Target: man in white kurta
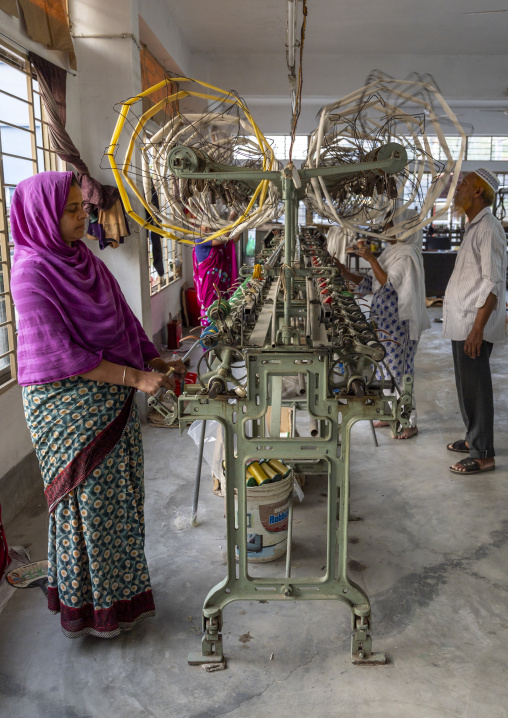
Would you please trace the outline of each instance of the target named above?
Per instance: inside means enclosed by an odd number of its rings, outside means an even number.
[[[459,461],[449,469],[455,473],[479,473],[495,469],[493,392],[489,360],[494,343],[505,341],[506,305],[505,301],[507,254],[506,236],[501,223],[495,218],[490,209],[499,185],[497,179],[489,170],[480,169],[467,175],[458,186],[454,201],[455,210],[464,212],[468,218],[463,239],[457,257],[454,270],[447,287],[443,307],[443,336],[451,339],[459,404],[466,431],[465,438],[448,445],[450,451],[469,454],[469,458]]]

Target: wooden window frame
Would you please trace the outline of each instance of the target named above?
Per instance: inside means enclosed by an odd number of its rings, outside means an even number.
[[[50,145],[49,130],[39,89],[28,57],[13,49],[6,43],[0,42],[0,61],[8,65],[25,75],[27,86],[27,99],[18,97],[0,88],[0,100],[4,94],[28,105],[28,127],[10,123],[0,118],[1,125],[22,130],[30,135],[31,157],[17,155],[3,151],[1,135],[0,136],[0,275],[3,280],[3,288],[0,295],[5,300],[5,319],[0,319],[0,329],[7,328],[7,351],[0,352],[0,360],[10,357],[8,365],[0,368],[0,394],[17,384],[17,370],[16,351],[17,347],[16,314],[10,288],[11,254],[14,247],[9,235],[9,219],[6,196],[8,190],[16,185],[4,182],[4,156],[27,161],[32,163],[33,174],[46,170],[62,170],[62,164]],[[40,128],[42,144],[38,144],[37,132]],[[36,101],[40,111],[40,118],[36,117]]]

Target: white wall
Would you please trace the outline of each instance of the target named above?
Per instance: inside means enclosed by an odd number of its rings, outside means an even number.
[[[168,8],[169,3],[162,0],[142,0],[138,3],[139,21],[139,31],[141,41],[146,44],[150,51],[167,70],[173,72],[182,72],[193,76],[193,55],[189,50]]]
[[[21,461],[33,449],[29,432],[25,421],[22,401],[21,388],[18,384],[6,391],[0,394],[0,433],[1,459],[0,478]]]
[[[104,149],[110,142],[118,117],[118,103],[140,92],[141,86],[139,54],[137,0],[109,0],[107,4],[99,0],[74,0],[71,4],[71,16],[78,67],[72,103],[68,102],[67,127],[92,175],[103,183],[115,185],[114,179],[107,160],[102,157]],[[118,280],[129,304],[150,335],[151,325],[146,242],[146,234],[133,224],[133,232],[119,248],[100,251],[95,241],[87,240],[90,247],[107,265]],[[117,155],[117,163],[121,164],[129,135],[125,132],[120,139]],[[120,36],[124,34],[131,37],[86,37],[96,35]],[[134,210],[139,211],[137,203],[133,202]]]
[[[152,325],[154,328],[154,342],[160,350],[160,342],[167,344],[167,335],[166,326],[170,312],[174,319],[181,310],[181,289],[186,282],[187,287],[192,287],[193,283],[192,260],[192,248],[187,245],[182,245],[182,264],[183,268],[182,277],[151,297],[151,305]]]

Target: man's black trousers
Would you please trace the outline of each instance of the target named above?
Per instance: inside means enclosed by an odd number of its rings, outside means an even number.
[[[470,458],[485,458],[494,456],[493,433],[494,417],[493,392],[489,358],[493,347],[491,342],[483,341],[480,354],[475,360],[464,354],[464,341],[452,341],[452,348],[459,405],[466,430],[465,438],[470,448]]]

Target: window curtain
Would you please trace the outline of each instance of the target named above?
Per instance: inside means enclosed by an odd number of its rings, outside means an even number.
[[[62,51],[68,54],[70,67],[75,70],[77,66],[70,30],[66,4],[66,0],[17,0],[0,0],[0,9],[11,16],[20,17],[24,20],[28,35],[31,39],[44,45],[50,49]]]
[[[96,215],[99,210],[108,211],[121,199],[117,188],[109,185],[103,185],[92,177],[88,168],[65,128],[66,112],[66,71],[58,67],[34,53],[29,53],[30,60],[37,76],[45,110],[47,115],[51,145],[60,159],[74,166],[77,172],[87,213]]]

